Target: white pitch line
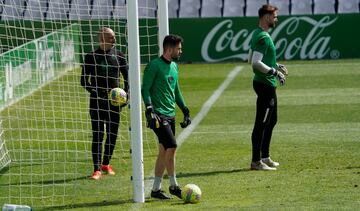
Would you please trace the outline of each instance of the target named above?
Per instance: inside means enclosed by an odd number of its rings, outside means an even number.
[[[242,69],[244,67],[240,66],[237,66],[229,73],[227,77],[219,87],[203,105],[201,109],[191,122],[193,123],[186,128],[178,135],[177,140],[178,147],[182,146],[181,145],[188,137],[199,124],[202,120],[207,114],[213,105],[220,96],[233,80]]]
[[[177,143],[178,147],[177,148],[179,149],[181,145],[189,136],[199,124],[202,120],[207,114],[213,105],[220,96],[233,80],[237,75],[243,68],[242,66],[236,66],[227,76],[227,77],[219,87],[215,90],[211,96],[203,105],[201,109],[197,114],[192,120],[192,123],[180,133],[177,137]],[[150,192],[153,181],[152,179],[150,180],[146,180],[145,185],[145,194],[147,194]],[[151,174],[154,172],[154,169],[152,169]]]

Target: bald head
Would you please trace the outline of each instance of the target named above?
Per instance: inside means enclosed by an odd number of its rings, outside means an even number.
[[[116,41],[115,35],[114,31],[110,28],[106,27],[101,27],[98,34],[98,38],[100,49],[106,51],[112,48],[114,45]]]

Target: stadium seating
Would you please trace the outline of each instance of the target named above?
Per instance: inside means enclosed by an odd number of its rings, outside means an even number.
[[[314,14],[335,14],[335,0],[314,0]]]
[[[179,17],[200,17],[199,11],[201,7],[200,0],[181,0],[180,5]]]
[[[116,0],[115,3],[113,13],[113,18],[116,19],[123,19],[127,17],[127,13],[126,4],[125,0]]]
[[[258,16],[258,9],[264,4],[268,3],[279,7],[278,15],[300,15],[323,14],[348,13],[359,13],[360,0],[168,0],[168,13],[170,18],[184,18],[188,17],[192,18],[203,17],[229,17]],[[41,19],[54,20],[69,19],[73,20],[104,19],[121,19],[126,18],[127,14],[126,5],[127,0],[0,0],[0,15],[1,20],[26,19]],[[157,0],[138,0],[140,18],[156,18],[157,12]]]
[[[291,14],[294,15],[312,14],[312,0],[292,0],[291,3]]]
[[[47,10],[47,0],[28,0],[27,3],[27,5],[24,14],[24,19],[41,19],[45,18],[45,14]]]
[[[83,20],[87,20],[91,18],[90,13],[91,8],[90,1],[91,0],[72,0],[69,15],[69,19],[73,20],[77,20],[81,19]]]
[[[177,18],[178,16],[179,4],[179,0],[168,0],[168,14],[170,18]]]
[[[24,1],[20,0],[4,0],[2,11],[2,20],[9,20],[18,19],[22,17],[23,16],[24,6]]]
[[[69,10],[69,5],[67,0],[52,0],[50,1],[49,2],[48,9],[46,17],[47,20],[56,20],[67,19],[67,14]]]
[[[91,14],[91,19],[111,19],[112,17],[113,5],[113,1],[111,0],[93,0],[93,4]]]
[[[274,5],[277,7],[278,7],[278,15],[288,15],[290,14],[289,10],[290,2],[289,0],[269,0],[269,4]]]
[[[245,5],[244,0],[224,0],[223,15],[225,17],[242,16],[244,16],[244,9]]]
[[[157,5],[157,0],[140,0],[138,1],[139,11],[139,17],[142,18],[154,18],[156,17]]]
[[[222,0],[202,0],[201,11],[201,17],[221,17],[222,15],[222,14],[221,10],[223,5],[222,4]]]
[[[338,13],[358,13],[359,11],[359,5],[360,1],[358,0],[338,0]]]
[[[265,4],[267,4],[267,0],[253,0],[249,1],[250,0],[246,1],[246,13],[245,11],[246,16],[258,16],[258,11],[261,6]]]

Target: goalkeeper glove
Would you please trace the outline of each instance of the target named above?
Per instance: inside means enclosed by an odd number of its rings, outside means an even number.
[[[183,116],[184,114],[183,122],[180,123],[180,125],[182,128],[186,128],[187,126],[191,124],[190,112],[188,108],[185,106],[186,107],[182,108]]]
[[[286,80],[285,75],[281,72],[273,68],[271,68],[268,73],[272,75],[276,76],[281,86],[283,86],[284,85]]]
[[[147,105],[146,108],[146,113],[145,111],[147,122],[147,127],[151,129],[159,128],[160,126],[160,118],[153,110],[153,109],[152,105]]]
[[[284,66],[286,65],[281,64],[277,64],[277,66],[276,70],[282,73],[283,73],[283,75],[287,76],[288,75],[288,71],[286,67]]]

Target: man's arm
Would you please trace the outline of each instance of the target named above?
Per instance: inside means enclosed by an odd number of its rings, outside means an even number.
[[[81,86],[82,86],[90,93],[94,92],[96,91],[94,86],[92,86],[91,81],[91,77],[93,77],[93,73],[94,63],[92,57],[92,55],[88,54],[85,56],[85,60],[83,65],[82,66],[82,72],[80,80],[81,82]]]
[[[285,81],[285,77],[283,73],[274,68],[270,67],[264,63],[262,62],[263,54],[257,51],[254,51],[252,55],[251,63],[253,68],[257,70],[266,74],[270,74],[275,76],[279,79],[280,85],[284,85]]]
[[[120,58],[120,71],[123,77],[124,83],[124,91],[128,93],[129,92],[129,88],[128,71],[128,65],[124,55],[121,53],[119,54]]]
[[[144,71],[142,86],[141,91],[143,99],[145,105],[150,105],[152,104],[151,99],[150,90],[152,86],[155,79],[156,74],[157,70],[157,66],[156,68],[151,61],[146,67]]]

